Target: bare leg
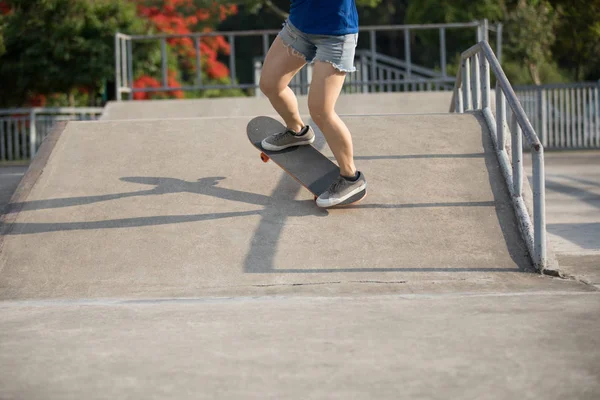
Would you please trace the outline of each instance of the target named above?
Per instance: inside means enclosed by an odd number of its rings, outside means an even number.
[[[345,73],[335,69],[330,63],[317,61],[314,65],[312,79],[308,97],[308,104],[311,117],[323,133],[339,165],[341,174],[345,176],[355,176],[356,170],[353,158],[353,147],[351,135],[347,127],[339,117],[335,111],[335,104],[338,98],[345,79]]]
[[[297,132],[301,130],[304,125],[299,113],[297,98],[291,89],[288,85],[295,74],[303,67],[306,62],[304,58],[300,55],[294,54],[292,49],[285,46],[279,36],[278,36],[270,48],[265,60],[261,74],[260,83],[260,89],[268,98],[274,108],[285,122],[288,128]]]

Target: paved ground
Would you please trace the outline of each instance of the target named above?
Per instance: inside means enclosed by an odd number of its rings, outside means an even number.
[[[600,285],[600,151],[557,152],[545,153],[546,165],[546,206],[548,239],[557,255],[562,272],[591,284]],[[530,161],[526,166],[528,173],[530,170]]]
[[[500,293],[480,296],[457,293],[446,295],[419,294],[334,297],[295,296],[211,298],[156,301],[121,301],[0,303],[0,398],[7,399],[211,399],[536,399],[544,400],[597,399],[600,389],[599,294],[548,288],[553,278],[542,277],[537,284],[541,293],[514,293],[497,286]]]
[[[262,163],[244,135],[244,118],[113,122],[69,124],[46,164],[22,183],[20,195],[5,217],[0,263],[0,399],[239,398],[524,399],[597,399],[600,395],[600,292],[596,286],[573,280],[548,277],[532,272],[518,237],[487,137],[474,116],[345,117],[356,135],[357,161],[367,171],[374,190],[357,208],[325,212],[314,209],[310,197],[274,165]],[[561,187],[548,185],[548,224],[580,223],[577,204],[590,205],[589,196],[577,195],[553,208]],[[578,246],[568,257],[596,256],[572,230],[551,236],[553,243]],[[573,159],[553,169],[553,154],[547,153],[547,173],[582,178],[579,170],[590,163],[590,159],[570,171]],[[396,132],[385,143],[376,136],[392,129]],[[568,219],[563,210],[572,203]],[[318,245],[321,238],[332,246]]]

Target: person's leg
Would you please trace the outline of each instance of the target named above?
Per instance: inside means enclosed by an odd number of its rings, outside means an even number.
[[[274,108],[284,121],[288,129],[298,132],[305,126],[299,114],[297,98],[289,86],[289,83],[295,74],[303,67],[306,62],[304,57],[296,52],[291,47],[284,45],[282,38],[278,35],[269,50],[264,62],[260,79],[260,89],[268,98]]]
[[[337,161],[340,168],[341,175],[348,177],[354,177],[356,173],[356,169],[353,157],[353,145],[351,135],[346,125],[340,118],[335,111],[335,105],[340,93],[347,73],[337,70],[330,62],[318,61],[314,63],[312,79],[308,99],[308,105],[311,117],[315,123],[323,133]]]
[[[351,134],[348,128],[335,111],[335,105],[342,89],[347,72],[354,71],[354,55],[358,34],[351,35],[323,37],[319,36],[313,37],[317,47],[311,84],[308,99],[308,104],[311,117],[315,123],[322,131],[340,167],[340,177],[332,183],[328,190],[317,198],[317,205],[321,207],[330,207],[335,205],[352,203],[361,200],[366,194],[367,183],[363,173],[357,170],[354,162],[353,145]]]

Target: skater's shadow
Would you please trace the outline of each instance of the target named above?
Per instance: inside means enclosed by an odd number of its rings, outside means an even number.
[[[20,212],[81,206],[97,203],[134,197],[153,196],[181,193],[189,193],[208,196],[227,201],[238,202],[259,206],[258,210],[217,213],[154,216],[79,222],[25,223],[18,222],[3,225],[2,233],[15,235],[62,231],[127,228],[204,221],[225,218],[231,218],[262,214],[275,217],[324,216],[329,212],[322,209],[316,208],[311,200],[290,200],[290,191],[277,192],[272,196],[226,188],[218,185],[226,177],[211,177],[201,178],[196,181],[187,181],[175,178],[161,177],[123,177],[121,181],[152,186],[148,189],[104,195],[46,199],[12,203],[7,208],[4,214],[12,214]],[[291,181],[286,185],[293,185]]]

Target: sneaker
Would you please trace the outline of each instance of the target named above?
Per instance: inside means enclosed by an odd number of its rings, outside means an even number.
[[[307,124],[298,134],[290,129],[288,129],[283,132],[272,135],[264,139],[261,143],[262,147],[266,150],[275,151],[279,151],[291,147],[301,145],[307,145],[312,144],[315,140],[315,135],[313,129]]]
[[[341,176],[340,176],[332,183],[328,189],[317,198],[316,203],[318,207],[331,207],[343,203],[348,204],[353,203],[363,198],[366,194],[367,183],[363,174],[359,170],[359,178],[355,181],[350,181]]]

